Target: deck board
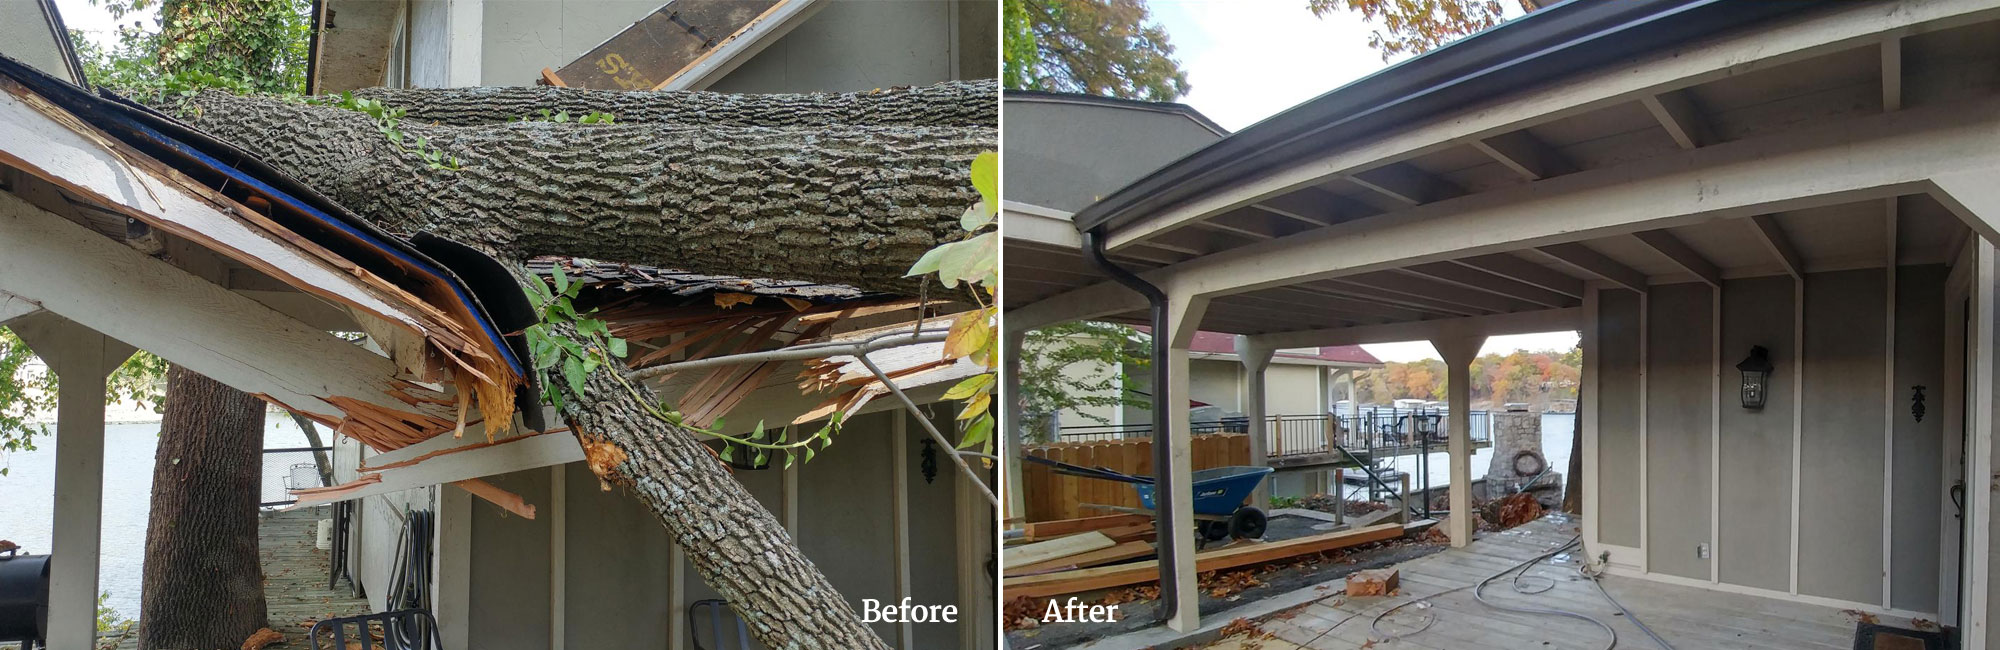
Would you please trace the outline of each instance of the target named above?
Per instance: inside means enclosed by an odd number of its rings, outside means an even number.
[[[1597,626],[1577,619],[1497,610],[1475,601],[1467,585],[1566,544],[1578,532],[1578,521],[1557,515],[1507,531],[1484,534],[1472,544],[1400,564],[1401,588],[1397,596],[1350,598],[1338,592],[1339,583],[1329,585],[1327,598],[1262,622],[1263,629],[1277,637],[1246,644],[1240,639],[1223,640],[1211,648],[1257,647],[1266,650],[1341,650],[1409,648],[1440,650],[1503,648],[1600,649],[1610,638]],[[1670,643],[1683,648],[1807,650],[1845,650],[1852,647],[1856,615],[1837,608],[1610,575],[1603,579],[1603,587]],[[1483,592],[1489,601],[1519,606],[1565,609],[1595,617],[1615,629],[1619,647],[1653,647],[1652,641],[1629,619],[1619,614],[1576,569],[1582,557],[1568,557],[1536,565],[1528,574],[1555,582],[1548,592],[1530,595],[1515,593],[1506,580],[1495,581]],[[1369,626],[1376,615],[1413,596],[1426,597],[1430,607],[1409,606],[1383,619],[1382,630],[1408,636],[1385,640]],[[1911,621],[1881,615],[1882,623],[1907,626]],[[1413,633],[1434,615],[1429,627]]]
[[[271,628],[285,635],[289,643],[280,648],[304,648],[303,640],[312,623],[325,618],[357,615],[369,612],[365,599],[353,597],[344,583],[341,589],[329,590],[327,584],[329,569],[328,552],[315,548],[317,520],[331,516],[331,506],[318,506],[285,512],[261,512],[259,528],[259,551],[265,576],[266,606]],[[100,638],[100,649],[137,650],[139,641],[136,623],[121,635]]]

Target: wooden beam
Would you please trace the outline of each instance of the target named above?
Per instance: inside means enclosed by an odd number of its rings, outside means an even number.
[[[1480,310],[1424,296],[1413,296],[1339,278],[1289,286],[1300,290],[1317,292],[1394,305],[1454,316],[1471,316],[1485,313]]]
[[[260,304],[24,202],[13,195],[0,193],[0,290],[38,302],[43,308],[246,392],[268,396],[297,411],[337,418],[343,412],[325,399],[346,398],[396,411],[450,420],[455,418],[446,406],[408,404],[392,395],[405,389],[391,360],[290,318]]]
[[[1575,171],[1575,165],[1564,156],[1525,130],[1517,130],[1481,139],[1471,139],[1468,144],[1530,181],[1538,180]]]
[[[1333,329],[1263,334],[1249,337],[1257,346],[1278,349],[1319,346],[1355,345],[1433,339],[1476,334],[1496,336],[1547,332],[1579,329],[1584,324],[1582,308],[1562,309],[1372,325]]]
[[[1695,149],[1710,143],[1711,133],[1705,120],[1685,90],[1648,95],[1640,101],[1682,149]]]
[[[1253,207],[1248,207],[1227,213],[1218,215],[1196,223],[1196,226],[1234,234],[1256,240],[1269,240],[1298,232],[1306,228],[1297,225],[1293,220]]]
[[[1026,523],[1024,529],[1024,539],[1028,541],[1044,540],[1083,532],[1121,527],[1134,524],[1148,523],[1153,520],[1152,516],[1139,514],[1116,514],[1070,519]]]
[[[1407,271],[1456,285],[1493,294],[1497,296],[1522,300],[1548,307],[1567,307],[1577,305],[1577,299],[1563,294],[1450,262],[1431,262],[1408,267]]]
[[[1691,273],[1704,282],[1715,287],[1721,287],[1722,275],[1719,268],[1679,238],[1664,230],[1634,232],[1635,238],[1666,257],[1677,265]]]
[[[1486,137],[1632,103],[1662,88],[1682,88],[1783,66],[1873,44],[1892,33],[1917,33],[1993,20],[1994,10],[1990,2],[1904,5],[1889,13],[1867,3],[1826,3],[1826,12],[1795,13],[1751,30],[1717,36],[1692,47],[1662,49],[1634,59],[1584,72],[1509,96],[1505,101],[1473,107],[1449,117],[1419,122],[1371,140],[1366,146],[1329,147],[1318,153],[1294,159],[1264,161],[1268,169],[1216,193],[1177,204],[1110,233],[1106,248],[1119,250],[1157,230],[1176,228],[1189,221],[1293,188],[1307,186],[1380,161],[1420,155],[1443,143]]]
[[[1397,269],[1392,271],[1368,273],[1342,278],[1387,290],[1414,296],[1426,297],[1474,308],[1483,312],[1501,312],[1514,311],[1527,306],[1526,302],[1477,290],[1446,283],[1403,269]]]
[[[1254,204],[1257,208],[1317,226],[1328,225],[1379,214],[1381,210],[1367,204],[1316,186],[1310,186],[1264,199]]]
[[[1790,275],[1801,280],[1805,270],[1801,258],[1772,214],[1751,215],[1748,221],[1757,238],[1774,256]]]
[[[1904,75],[1902,37],[1892,35],[1884,39],[1880,47],[1882,105],[1885,113],[1902,109]]]
[[[1393,163],[1349,175],[1348,180],[1357,185],[1377,192],[1398,202],[1413,206],[1429,203],[1466,194],[1465,190],[1441,178],[1408,163]]]
[[[1197,573],[1264,563],[1287,558],[1339,549],[1402,536],[1402,524],[1388,523],[1347,531],[1340,531],[1264,544],[1244,545],[1196,554],[1193,568]],[[1009,597],[1046,597],[1154,581],[1159,572],[1156,563],[1136,563],[1007,579],[1002,590]]]
[[[1452,260],[1456,263],[1560,293],[1580,300],[1585,292],[1585,281],[1549,267],[1506,253],[1497,253]]]
[[[1632,290],[1643,293],[1647,291],[1647,280],[1645,275],[1577,242],[1569,242],[1538,247],[1536,250],[1554,259]]]
[[[0,291],[0,327],[6,326],[17,319],[43,312],[41,306],[37,303],[10,293]]]

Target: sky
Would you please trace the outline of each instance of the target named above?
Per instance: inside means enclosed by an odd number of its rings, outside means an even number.
[[[85,36],[101,47],[108,48],[116,44],[116,29],[119,24],[129,25],[136,21],[143,22],[143,26],[149,29],[156,27],[152,20],[157,12],[157,4],[142,11],[114,19],[108,10],[95,4],[90,0],[54,0],[66,28],[83,32]]]
[[[1317,18],[1307,8],[1307,0],[1151,0],[1151,18],[1166,28],[1182,68],[1188,74],[1191,92],[1181,99],[1232,132],[1396,63],[1408,56],[1386,62],[1366,42],[1374,27],[1355,13],[1344,11]],[[1517,349],[1534,351],[1570,349],[1579,341],[1575,331],[1490,338],[1482,353],[1507,353]],[[1440,357],[1427,341],[1363,346],[1382,360],[1403,362]],[[1518,4],[1502,3],[1511,17],[1519,14]]]

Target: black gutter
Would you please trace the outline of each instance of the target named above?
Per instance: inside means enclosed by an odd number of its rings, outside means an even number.
[[[1590,69],[1626,62],[1646,53],[1818,5],[1798,0],[1749,2],[1721,0],[1570,0],[1476,34],[1377,72],[1251,126],[1149,174],[1075,214],[1074,223],[1079,232],[1109,232],[1288,162],[1405,128],[1413,124]]]
[[[1156,526],[1156,554],[1158,558],[1160,593],[1159,597],[1161,621],[1171,620],[1177,610],[1177,552],[1172,542],[1175,535],[1195,522],[1173,520],[1171,515],[1178,500],[1179,479],[1171,473],[1172,448],[1169,427],[1170,383],[1168,357],[1170,337],[1168,318],[1168,298],[1161,289],[1114,263],[1106,256],[1102,234],[1096,231],[1087,231],[1082,234],[1083,251],[1090,262],[1114,280],[1142,294],[1150,305],[1151,333],[1151,362],[1153,370],[1152,447],[1154,458],[1154,471]]]

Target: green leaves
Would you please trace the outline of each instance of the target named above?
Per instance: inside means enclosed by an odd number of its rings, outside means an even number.
[[[374,122],[379,132],[401,152],[415,155],[432,169],[454,171],[462,168],[462,162],[457,157],[447,155],[443,151],[431,148],[427,138],[417,136],[414,148],[405,146],[406,137],[398,127],[399,122],[407,113],[407,109],[388,106],[379,100],[354,97],[351,92],[343,92],[338,102],[308,97],[306,103],[314,105],[328,106],[350,110],[369,116]]]
[[[998,342],[992,327],[998,319],[997,307],[992,306],[982,297],[997,297],[999,252],[997,232],[983,230],[995,225],[1000,161],[994,152],[982,152],[971,162],[969,177],[982,199],[960,215],[960,227],[968,233],[964,239],[939,245],[922,255],[905,275],[911,277],[935,273],[946,288],[966,285],[980,309],[963,314],[954,322],[945,340],[943,354],[946,359],[966,359],[984,367],[987,371],[961,381],[945,394],[945,399],[965,401],[956,419],[967,422],[958,447],[991,450],[991,433],[995,426],[992,410]]]

